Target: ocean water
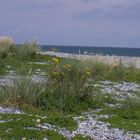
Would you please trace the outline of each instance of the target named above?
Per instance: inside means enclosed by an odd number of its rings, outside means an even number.
[[[61,52],[73,54],[86,54],[90,55],[95,54],[110,55],[124,56],[139,57],[140,57],[140,48],[124,48],[108,47],[88,47],[72,46],[59,46],[47,45],[43,45],[40,47],[44,50],[42,51],[50,51],[54,49],[58,52]]]

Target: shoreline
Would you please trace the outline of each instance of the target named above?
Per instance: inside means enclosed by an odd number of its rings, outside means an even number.
[[[117,64],[121,61],[123,65],[127,67],[131,65],[133,65],[137,68],[140,69],[140,57],[136,57],[124,56],[119,56],[111,55],[113,56],[105,55],[107,56],[103,55],[99,55],[99,54],[94,55],[90,55],[74,54],[60,52],[46,51],[42,52],[43,51],[39,52],[39,54],[48,55],[54,56],[58,57],[65,58],[75,59],[82,60],[97,61],[102,62],[106,64],[112,65],[116,65]]]

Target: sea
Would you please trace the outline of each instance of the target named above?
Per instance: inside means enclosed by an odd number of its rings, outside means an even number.
[[[44,51],[53,51],[66,53],[75,54],[82,54],[93,55],[97,54],[104,55],[108,55],[123,56],[138,57],[140,57],[140,48],[125,48],[121,47],[123,48],[117,47],[119,48],[115,47],[100,47],[94,46],[96,47],[80,46],[65,46],[49,45],[41,45],[41,47],[43,50]]]

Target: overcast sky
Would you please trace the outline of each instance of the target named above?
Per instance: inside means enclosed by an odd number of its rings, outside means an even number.
[[[140,47],[140,0],[0,0],[0,35],[8,35],[14,38],[16,43],[20,43],[34,39],[36,39],[42,44],[68,45],[96,46],[127,47]]]

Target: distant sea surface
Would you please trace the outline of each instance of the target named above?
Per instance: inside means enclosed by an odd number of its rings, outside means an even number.
[[[56,50],[56,52],[61,52],[73,54],[88,54],[90,55],[95,54],[110,55],[124,56],[139,57],[140,57],[140,48],[124,48],[108,47],[85,47],[81,46],[83,47],[77,46],[59,46],[47,45],[43,45],[40,47],[44,50],[42,51],[49,51]]]

